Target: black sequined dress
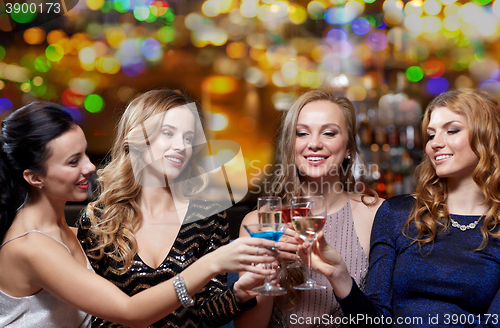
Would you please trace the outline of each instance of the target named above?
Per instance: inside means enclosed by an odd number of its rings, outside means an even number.
[[[127,294],[132,296],[143,290],[156,285],[173,277],[202,256],[228,243],[229,239],[229,223],[225,211],[220,211],[219,205],[208,201],[194,200],[190,202],[186,216],[175,241],[168,255],[158,268],[154,269],[145,264],[137,254],[135,254],[132,267],[124,274],[120,275],[115,268],[121,267],[117,260],[109,256],[97,261],[90,259],[95,272],[112,282]],[[228,288],[226,274],[221,274],[212,279],[195,297],[196,304],[191,308],[180,307],[174,312],[150,326],[154,328],[167,327],[171,328],[182,327],[202,327],[203,322],[212,327],[221,326],[229,322],[244,311],[253,308],[256,304],[255,298],[241,305],[236,302],[232,286]],[[89,219],[84,215],[81,219],[81,223],[78,229],[78,238],[86,251],[93,241],[88,231],[90,224]],[[105,321],[99,318],[93,318],[92,327],[123,327],[120,325]]]

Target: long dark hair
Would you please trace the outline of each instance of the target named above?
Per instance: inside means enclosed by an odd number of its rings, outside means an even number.
[[[44,174],[46,169],[45,162],[50,156],[50,149],[46,146],[49,142],[71,129],[76,123],[72,117],[63,106],[54,103],[37,101],[29,104],[15,111],[2,122],[0,141],[0,242],[11,225],[17,210],[23,203],[31,187],[23,177],[24,170],[29,170],[37,173]]]

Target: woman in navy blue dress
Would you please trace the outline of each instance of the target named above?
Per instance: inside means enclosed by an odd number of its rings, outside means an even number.
[[[346,265],[335,250],[328,245],[321,236],[313,246],[313,268],[328,277],[349,323],[362,326],[449,327],[500,327],[500,194],[500,105],[497,99],[483,92],[466,89],[450,91],[440,95],[429,104],[424,115],[422,127],[426,142],[424,155],[416,173],[416,192],[412,195],[397,196],[385,201],[379,209],[374,222],[371,238],[370,264],[365,292],[361,292],[347,272]]]

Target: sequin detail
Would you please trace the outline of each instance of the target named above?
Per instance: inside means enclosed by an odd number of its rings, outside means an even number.
[[[132,266],[126,274],[119,275],[117,271],[119,264],[116,258],[106,257],[98,261],[91,261],[96,272],[112,282],[128,295],[134,295],[141,291],[156,285],[173,277],[204,255],[228,243],[229,239],[229,224],[225,210],[219,213],[220,207],[215,203],[198,200],[190,202],[187,214],[175,241],[169,253],[162,263],[155,269],[150,267],[143,262],[139,255],[135,254]],[[249,306],[254,307],[248,302],[242,305],[237,304],[232,289],[227,289],[227,276],[223,274],[215,277],[201,290],[195,296],[196,305],[189,308],[181,307],[169,315],[150,326],[154,328],[167,327],[177,328],[202,327],[203,321],[211,326],[219,326],[229,322]],[[93,318],[92,327],[122,327],[122,326],[97,318]],[[79,228],[79,239],[87,250],[92,241],[84,229]]]

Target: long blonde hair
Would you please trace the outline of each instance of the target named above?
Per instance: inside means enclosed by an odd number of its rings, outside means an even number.
[[[271,188],[269,195],[281,197],[284,204],[289,203],[292,197],[302,195],[301,178],[295,163],[295,143],[297,132],[297,123],[300,112],[305,105],[317,101],[328,101],[338,106],[342,112],[347,126],[347,149],[350,153],[350,158],[344,160],[342,167],[339,171],[340,181],[343,191],[356,192],[356,180],[353,173],[353,164],[357,162],[367,165],[360,152],[356,142],[357,128],[355,110],[350,100],[342,94],[332,89],[313,89],[302,94],[292,105],[285,115],[280,128],[275,159],[276,169],[270,182]],[[287,296],[280,299],[280,304],[287,310],[295,308],[300,301],[303,294],[292,288],[303,281],[302,271],[297,269],[288,270],[287,278],[280,283],[288,290]],[[363,188],[361,192],[362,200],[365,205],[372,205],[378,203],[378,195],[375,191],[363,184]],[[364,183],[364,177],[360,176],[358,182]],[[365,196],[370,196],[374,199],[369,202]],[[288,186],[293,186],[290,191]],[[286,262],[281,265],[286,266]]]
[[[158,115],[164,115],[166,111],[172,108],[189,104],[191,102],[187,97],[172,90],[162,89],[149,91],[132,100],[128,105],[117,125],[116,138],[111,150],[110,159],[107,165],[98,171],[98,182],[100,189],[100,194],[98,198],[87,206],[86,213],[91,223],[90,233],[95,242],[94,247],[88,250],[88,256],[98,260],[107,255],[117,260],[124,265],[117,270],[121,273],[125,273],[132,264],[132,260],[137,250],[137,244],[134,233],[141,224],[142,217],[138,202],[138,198],[142,188],[141,184],[140,167],[144,166],[143,159],[149,141],[159,133],[162,120],[151,119]],[[189,163],[177,179],[172,192],[180,193],[189,198],[201,192],[207,186],[207,179],[202,168],[197,164],[200,157],[202,147],[194,147],[192,156]],[[202,112],[198,109],[191,109],[195,118],[199,117],[201,125],[195,132],[196,144],[203,144],[204,137],[203,118]]]
[[[303,192],[300,186],[300,175],[295,164],[295,142],[298,117],[303,107],[311,102],[320,101],[328,101],[338,106],[342,112],[347,126],[347,149],[350,153],[350,158],[344,160],[342,164],[343,169],[339,170],[340,180],[341,185],[345,191],[351,192],[355,192],[355,184],[356,182],[352,168],[357,161],[366,167],[366,163],[358,148],[356,140],[357,130],[355,110],[353,105],[349,99],[342,94],[330,89],[313,89],[301,95],[292,105],[284,117],[279,132],[279,137],[276,150],[275,163],[276,169],[271,181],[271,186],[270,195],[282,197],[284,203],[290,202],[292,196],[299,196]],[[372,204],[376,203],[378,199],[377,192],[365,186],[362,195],[368,195],[376,198]],[[363,182],[363,175],[357,180]],[[294,188],[287,189],[291,184]]]
[[[477,250],[486,248],[490,236],[496,238],[500,237],[498,229],[500,222],[500,116],[500,102],[490,95],[482,91],[467,89],[459,89],[443,93],[430,102],[424,114],[422,125],[422,135],[426,136],[431,115],[436,108],[444,107],[464,117],[468,123],[470,145],[472,150],[479,159],[472,175],[474,181],[482,191],[489,209],[485,215],[481,230],[483,239]],[[433,243],[438,234],[442,233],[450,227],[450,215],[446,203],[448,195],[446,178],[438,177],[429,157],[424,153],[423,157],[415,172],[416,180],[416,189],[414,196],[417,200],[407,221],[403,233],[421,246],[428,243]],[[414,224],[418,232],[418,236],[408,236],[408,230],[411,224]]]

